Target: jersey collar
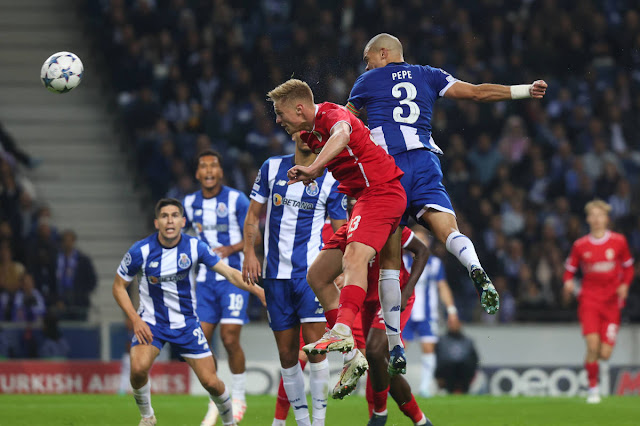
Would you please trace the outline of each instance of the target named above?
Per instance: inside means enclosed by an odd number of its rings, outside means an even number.
[[[600,238],[595,238],[589,234],[589,239],[591,243],[596,245],[600,245],[604,243],[609,239],[611,232],[607,230],[604,235]]]

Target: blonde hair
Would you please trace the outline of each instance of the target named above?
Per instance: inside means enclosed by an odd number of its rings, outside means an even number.
[[[594,208],[599,208],[603,210],[607,213],[607,216],[609,214],[611,210],[611,206],[607,203],[604,201],[600,199],[595,199],[593,200],[588,202],[585,206],[585,213],[588,214]]]
[[[272,90],[267,93],[267,99],[273,102],[284,100],[284,101],[291,100],[298,100],[298,99],[314,103],[314,96],[312,90],[306,82],[296,79],[289,79]]]

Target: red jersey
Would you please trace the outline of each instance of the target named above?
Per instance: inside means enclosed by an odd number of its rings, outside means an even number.
[[[377,255],[369,261],[368,274],[367,278],[368,282],[368,287],[365,302],[379,302],[378,284],[380,272],[380,267],[378,257]],[[402,229],[402,247],[405,248],[411,241],[414,237],[414,234],[408,226]],[[403,262],[400,272],[400,288],[403,289],[407,284],[410,274],[406,266]]]
[[[630,284],[633,277],[633,262],[626,239],[622,234],[607,231],[602,238],[596,239],[589,235],[583,237],[575,241],[570,254],[565,264],[565,273],[563,278],[565,282],[574,277],[579,267],[583,274],[582,286],[580,295],[581,301],[587,300],[598,302],[617,302],[616,290],[622,283]]]
[[[302,132],[301,137],[315,153],[319,153],[329,139],[331,130],[338,122],[346,122],[351,128],[350,140],[348,145],[334,158],[325,165],[339,183],[338,191],[357,198],[363,189],[389,182],[402,176],[403,172],[397,167],[393,158],[382,148],[375,143],[367,127],[344,107],[333,103],[326,102],[317,105],[314,127],[311,132]]]

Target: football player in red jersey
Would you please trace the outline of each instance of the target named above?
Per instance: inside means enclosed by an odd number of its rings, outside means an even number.
[[[607,361],[611,355],[620,323],[620,312],[626,301],[629,286],[633,278],[633,262],[626,239],[623,235],[608,230],[610,206],[602,200],[593,200],[586,204],[585,209],[590,230],[589,234],[575,241],[565,265],[564,284],[564,298],[566,304],[575,291],[574,275],[580,267],[583,275],[582,284],[578,298],[578,314],[587,348],[585,364],[589,382],[588,403],[600,403],[600,395],[598,387],[599,369],[598,360]]]
[[[397,228],[406,206],[406,195],[400,181],[403,172],[396,166],[393,158],[374,142],[365,125],[342,106],[331,103],[315,104],[313,93],[307,83],[291,78],[268,93],[268,97],[273,103],[277,122],[289,133],[305,131],[303,139],[319,155],[311,166],[294,166],[288,172],[290,183],[301,181],[307,184],[323,173],[326,166],[340,183],[338,190],[357,199],[347,232],[347,247],[343,255],[339,250],[327,250],[320,253],[309,270],[307,280],[322,304],[331,329],[320,340],[304,347],[306,353],[322,353],[335,350],[345,352],[345,362],[357,361],[358,366],[352,370],[359,377],[369,368],[363,355],[354,348],[351,326],[366,297],[368,263],[376,254],[380,254],[380,300],[387,330],[390,354],[389,371],[393,374],[406,373],[406,359],[400,333],[400,310],[401,296],[399,282],[401,258],[401,234]],[[340,271],[344,272],[346,285],[341,292],[325,277],[339,275]]]

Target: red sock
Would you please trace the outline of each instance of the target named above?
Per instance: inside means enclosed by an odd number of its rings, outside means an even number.
[[[325,311],[325,316],[327,320],[327,325],[329,329],[333,328],[336,322],[338,314],[338,309],[331,309],[333,310]]]
[[[273,418],[280,420],[286,420],[290,406],[290,402],[289,401],[284,387],[282,378],[281,377],[277,395],[275,414]]]
[[[355,318],[360,309],[363,304],[366,297],[366,291],[362,288],[356,285],[346,285],[342,290],[340,296],[340,301],[336,323],[341,323],[351,328]]]
[[[589,363],[585,363],[585,370],[586,368],[589,383],[589,387],[594,387],[598,385],[599,367],[598,363],[597,361]]]
[[[398,407],[400,410],[415,423],[421,421],[424,415],[418,405],[412,393],[412,397],[410,401]]]
[[[374,412],[380,413],[384,412],[387,408],[387,401],[389,389],[389,385],[382,391],[373,391]]]
[[[371,386],[370,376],[368,372],[367,374],[366,387],[366,399],[368,404],[369,418],[372,416],[374,408],[373,391],[372,384]]]
[[[277,395],[275,414],[273,418],[280,420],[286,420],[290,406],[290,403],[284,387],[282,378],[281,377]],[[307,361],[299,360],[300,365],[302,370],[306,367]]]

